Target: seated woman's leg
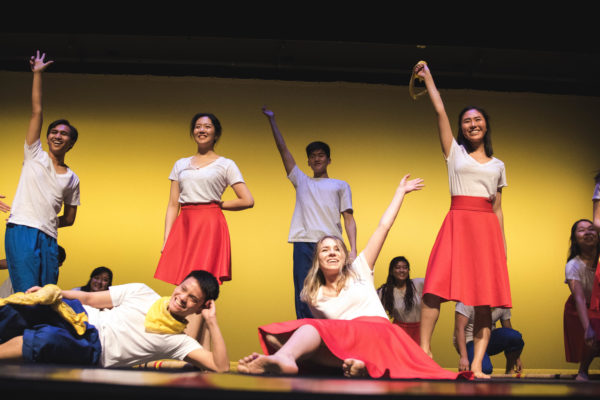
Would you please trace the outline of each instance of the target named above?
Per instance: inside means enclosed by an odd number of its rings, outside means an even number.
[[[267,335],[267,342],[274,348],[281,347],[273,354],[268,356],[254,353],[240,360],[238,366],[238,372],[252,374],[272,373],[277,374],[298,374],[298,363],[305,361],[328,367],[342,367],[346,376],[360,376],[367,372],[363,361],[351,359],[342,360],[334,356],[324,344],[317,329],[310,325],[303,325],[294,331],[292,335]]]

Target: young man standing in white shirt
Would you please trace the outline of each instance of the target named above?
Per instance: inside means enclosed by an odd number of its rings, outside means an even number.
[[[349,261],[352,262],[356,257],[356,225],[353,215],[351,192],[349,185],[344,181],[328,178],[327,167],[331,162],[329,146],[322,142],[311,142],[306,149],[309,167],[313,170],[313,178],[309,177],[300,170],[288,149],[282,135],[277,126],[273,112],[263,106],[263,112],[268,118],[276,144],[282,159],[288,177],[296,189],[296,203],[291,225],[288,241],[294,244],[293,266],[295,293],[296,318],[311,318],[312,314],[306,304],[299,299],[307,273],[311,267],[316,243],[323,237],[329,235],[342,238],[342,230],[340,220],[340,214],[343,218],[346,232],[350,246]]]
[[[15,291],[24,291],[33,286],[58,282],[58,261],[57,228],[73,225],[79,203],[79,179],[65,163],[65,155],[74,145],[78,136],[77,130],[66,120],[56,120],[49,125],[47,133],[48,152],[43,151],[40,139],[43,119],[42,114],[42,73],[53,61],[44,62],[45,55],[38,52],[29,60],[33,74],[32,97],[32,114],[25,142],[23,167],[7,225],[5,239],[5,247],[10,278]],[[57,215],[64,206],[63,215]]]

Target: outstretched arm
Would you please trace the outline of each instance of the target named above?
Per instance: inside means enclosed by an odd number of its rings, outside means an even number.
[[[442,99],[438,91],[427,64],[423,63],[418,63],[414,68],[415,73],[420,77],[423,78],[431,101],[438,118],[438,123],[439,137],[443,152],[446,158],[449,156],[453,138],[451,127]]]
[[[216,309],[214,300],[209,300],[206,308],[202,310],[202,316],[208,330],[210,337],[210,351],[203,348],[195,350],[190,353],[186,356],[185,361],[189,362],[202,369],[207,369],[218,372],[225,372],[229,370],[229,362],[225,342],[219,327],[216,316]]]
[[[423,180],[419,178],[408,181],[410,175],[406,174],[402,179],[389,206],[384,213],[377,228],[368,241],[363,254],[372,271],[377,258],[385,241],[386,237],[394,222],[402,204],[405,194],[409,193],[413,191],[422,189],[424,187]]]
[[[239,182],[232,185],[232,189],[233,189],[237,197],[237,199],[225,201],[221,201],[221,208],[225,210],[238,211],[254,207],[254,201],[252,196],[247,186],[244,182]]]
[[[276,145],[278,149],[282,159],[287,174],[288,176],[296,164],[295,160],[291,154],[288,149],[281,133],[276,123],[275,119],[274,112],[270,110],[265,106],[263,106],[262,111],[268,119],[272,130]]]
[[[32,96],[32,113],[28,130],[26,137],[26,142],[28,146],[40,139],[42,124],[43,120],[42,115],[42,73],[53,61],[44,62],[45,54],[44,52],[40,57],[40,53],[38,49],[35,56],[31,56],[30,63],[31,69],[33,73]]]

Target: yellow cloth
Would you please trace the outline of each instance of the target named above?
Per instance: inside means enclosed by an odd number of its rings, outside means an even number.
[[[57,286],[53,284],[47,284],[38,291],[31,293],[17,292],[5,298],[0,298],[0,307],[8,304],[25,305],[48,305],[64,319],[73,326],[78,335],[82,335],[86,332],[86,327],[84,322],[88,321],[87,314],[84,312],[77,314],[69,305],[62,301],[61,289]]]
[[[155,302],[150,308],[146,316],[144,325],[146,332],[164,334],[178,334],[183,333],[187,325],[187,322],[181,322],[174,318],[168,310],[168,305],[171,297],[162,297]]]

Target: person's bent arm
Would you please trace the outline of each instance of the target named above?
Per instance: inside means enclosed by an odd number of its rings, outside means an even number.
[[[10,206],[7,204],[1,201],[0,202],[0,211],[5,212],[9,212],[10,210]],[[5,198],[5,196],[1,195],[0,194],[0,198]]]
[[[74,224],[76,217],[77,210],[77,206],[69,205],[65,204],[64,207],[63,213],[62,215],[58,217],[58,227],[66,227],[71,226]]]
[[[277,147],[282,159],[287,175],[289,175],[296,164],[295,160],[288,149],[286,144],[280,131],[275,120],[274,113],[265,106],[262,109],[262,111],[268,119],[270,124],[275,141]]]
[[[402,178],[398,187],[390,204],[384,213],[375,231],[368,241],[363,253],[367,263],[373,271],[375,263],[387,236],[396,218],[402,204],[405,194],[409,193],[413,191],[422,189],[424,187],[423,180],[419,178],[408,181],[409,173]]]
[[[449,120],[440,94],[436,86],[433,78],[427,65],[423,63],[418,63],[414,68],[415,73],[424,80],[432,104],[437,115],[438,121],[439,138],[443,152],[446,158],[449,156],[453,138],[453,136]]]
[[[231,186],[233,190],[237,197],[237,199],[224,201],[221,202],[221,208],[225,210],[234,211],[238,211],[254,207],[254,199],[247,186],[244,182],[238,182]]]
[[[89,292],[74,290],[63,290],[61,293],[63,298],[68,299],[74,299],[79,300],[82,304],[90,306],[95,308],[102,309],[109,309],[113,307],[112,299],[108,290],[96,292]]]
[[[28,146],[40,139],[43,118],[42,115],[42,73],[53,61],[44,62],[45,54],[44,52],[40,57],[40,53],[38,49],[35,56],[31,56],[30,63],[31,69],[33,73],[32,94],[32,113],[28,130],[26,136],[26,142]]]
[[[214,300],[210,300],[207,304],[209,306],[202,311],[202,316],[204,320],[210,336],[210,351],[203,348],[192,351],[185,357],[185,361],[189,362],[198,367],[204,369],[208,369],[217,372],[227,372],[229,369],[229,362],[225,342],[219,327],[216,316],[216,309]]]
[[[356,241],[357,237],[357,232],[356,223],[353,214],[352,209],[341,212],[344,220],[344,225],[350,246],[349,261],[353,262],[357,255]]]
[[[470,370],[470,365],[467,352],[466,343],[465,328],[468,323],[468,318],[464,315],[458,312],[455,312],[455,329],[454,333],[456,340],[456,347],[460,357],[459,362],[459,371],[466,371]]]
[[[166,243],[171,229],[179,213],[180,207],[179,198],[180,192],[179,185],[178,181],[171,181],[169,201],[168,203],[165,220],[165,226],[163,248]]]

